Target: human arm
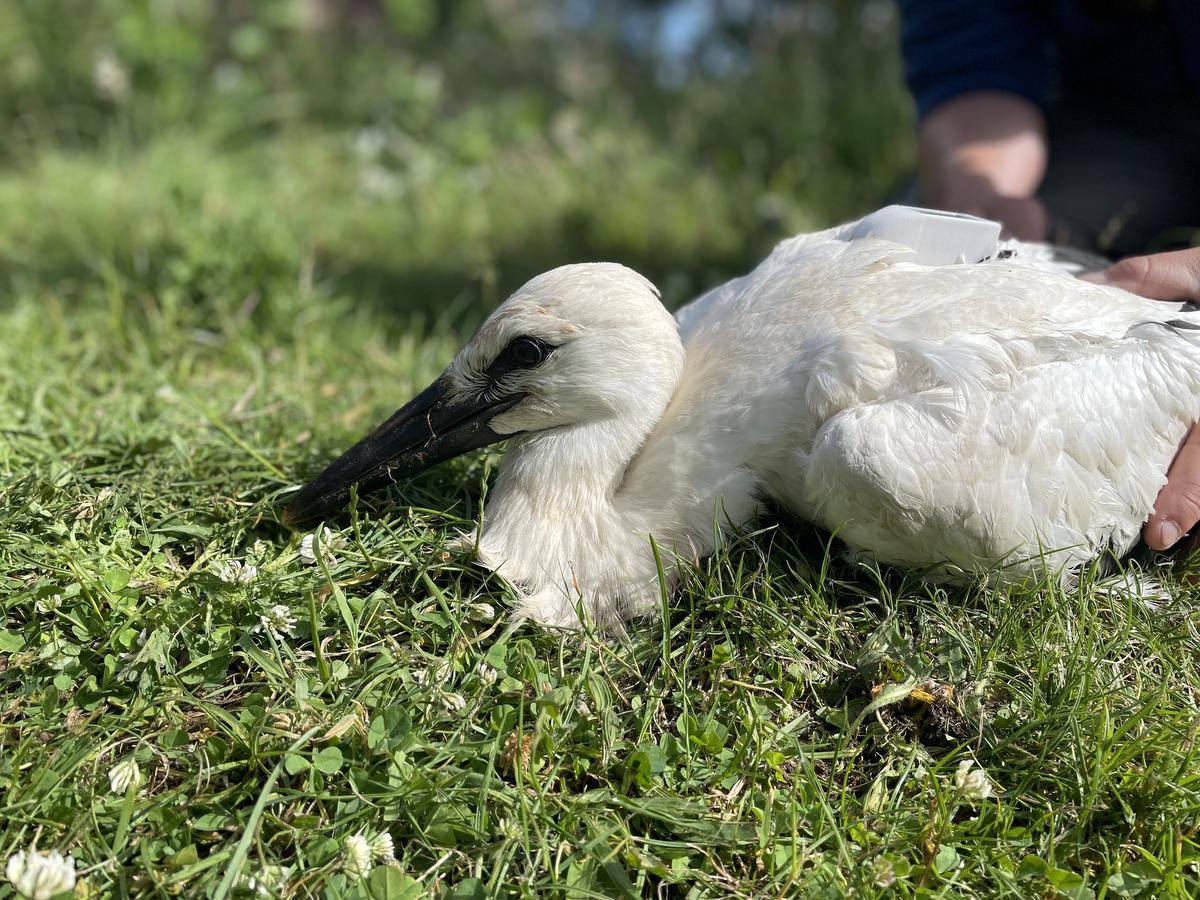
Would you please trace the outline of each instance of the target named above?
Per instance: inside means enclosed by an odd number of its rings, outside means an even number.
[[[1047,216],[1035,196],[1045,172],[1047,154],[1044,119],[1040,105],[1045,100],[1047,80],[1046,22],[1029,0],[995,0],[986,4],[971,4],[956,0],[899,0],[902,18],[901,41],[906,80],[916,102],[918,114],[918,169],[924,195],[931,205],[1000,220],[1010,234],[1023,239],[1044,239]]]
[[[1041,109],[1022,96],[998,91],[973,91],[942,103],[923,119],[918,129],[918,171],[924,194],[934,206],[998,220],[1012,236],[1025,240],[1043,240],[1047,230],[1047,214],[1035,195],[1045,173],[1047,154],[1045,122]]]

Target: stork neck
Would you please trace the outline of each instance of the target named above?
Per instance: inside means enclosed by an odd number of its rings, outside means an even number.
[[[526,501],[532,508],[522,511],[523,515],[548,515],[561,520],[564,515],[587,515],[589,511],[610,506],[631,461],[653,426],[654,420],[619,420],[614,418],[567,428],[523,436],[510,442],[492,498],[499,514],[508,506]]]
[[[714,460],[687,439],[680,440],[680,418],[669,415],[667,420],[593,423],[582,427],[530,436],[514,441],[489,500],[479,547],[481,561],[518,586],[524,595],[523,611],[544,622],[570,625],[578,622],[575,605],[582,596],[595,620],[615,621],[651,608],[660,595],[657,566],[647,538],[652,536],[663,550],[668,576],[675,568],[675,558],[698,558],[712,549],[714,516],[741,523],[753,512],[755,483],[752,474],[725,454]]]
[[[524,610],[542,622],[577,623],[575,604],[582,594],[590,605],[604,598],[639,609],[656,586],[654,563],[647,552],[647,534],[657,530],[657,522],[648,525],[645,511],[626,503],[624,480],[656,418],[646,417],[639,419],[609,420],[522,437],[511,442],[501,473],[488,499],[479,546],[480,561],[520,587],[525,596]],[[595,616],[609,618],[604,610],[593,607]]]

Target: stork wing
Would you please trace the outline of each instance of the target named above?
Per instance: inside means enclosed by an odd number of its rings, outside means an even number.
[[[914,264],[909,248],[870,237],[846,242],[830,232],[785,240],[753,273],[710,292],[678,315],[689,363],[672,408],[696,442],[729,447],[745,441],[765,492],[883,560],[922,568],[947,563],[966,570],[1006,562],[1016,574],[1042,565],[1070,566],[1110,546],[1122,552],[1134,543],[1180,442],[1200,411],[1200,321],[1169,304],[1078,281],[1047,247],[1014,243],[988,263],[931,267]],[[644,455],[665,452],[651,440]],[[720,416],[695,415],[695,410],[723,410]]]
[[[816,434],[803,489],[817,519],[852,545],[888,562],[923,567],[948,563],[968,571],[992,563],[1018,577],[1045,563],[1056,569],[1080,562],[1109,547],[1123,553],[1135,543],[1175,451],[1200,409],[1200,361],[1193,324],[1180,319],[1174,325],[1157,322],[1134,326],[1119,340],[1095,341],[1056,361],[1032,360],[1011,378],[978,386],[966,394],[943,385],[848,408],[831,417]]]

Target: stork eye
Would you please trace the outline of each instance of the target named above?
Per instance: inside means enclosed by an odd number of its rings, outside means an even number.
[[[513,366],[521,368],[531,368],[541,364],[554,348],[546,343],[531,337],[518,337],[511,342],[502,354]]]

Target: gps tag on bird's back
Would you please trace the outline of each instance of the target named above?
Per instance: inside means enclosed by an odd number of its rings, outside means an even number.
[[[874,235],[909,247],[915,252],[914,263],[932,266],[980,262],[996,254],[1001,227],[999,223],[970,215],[898,205],[891,205],[866,216],[851,229],[845,238],[851,241]]]

